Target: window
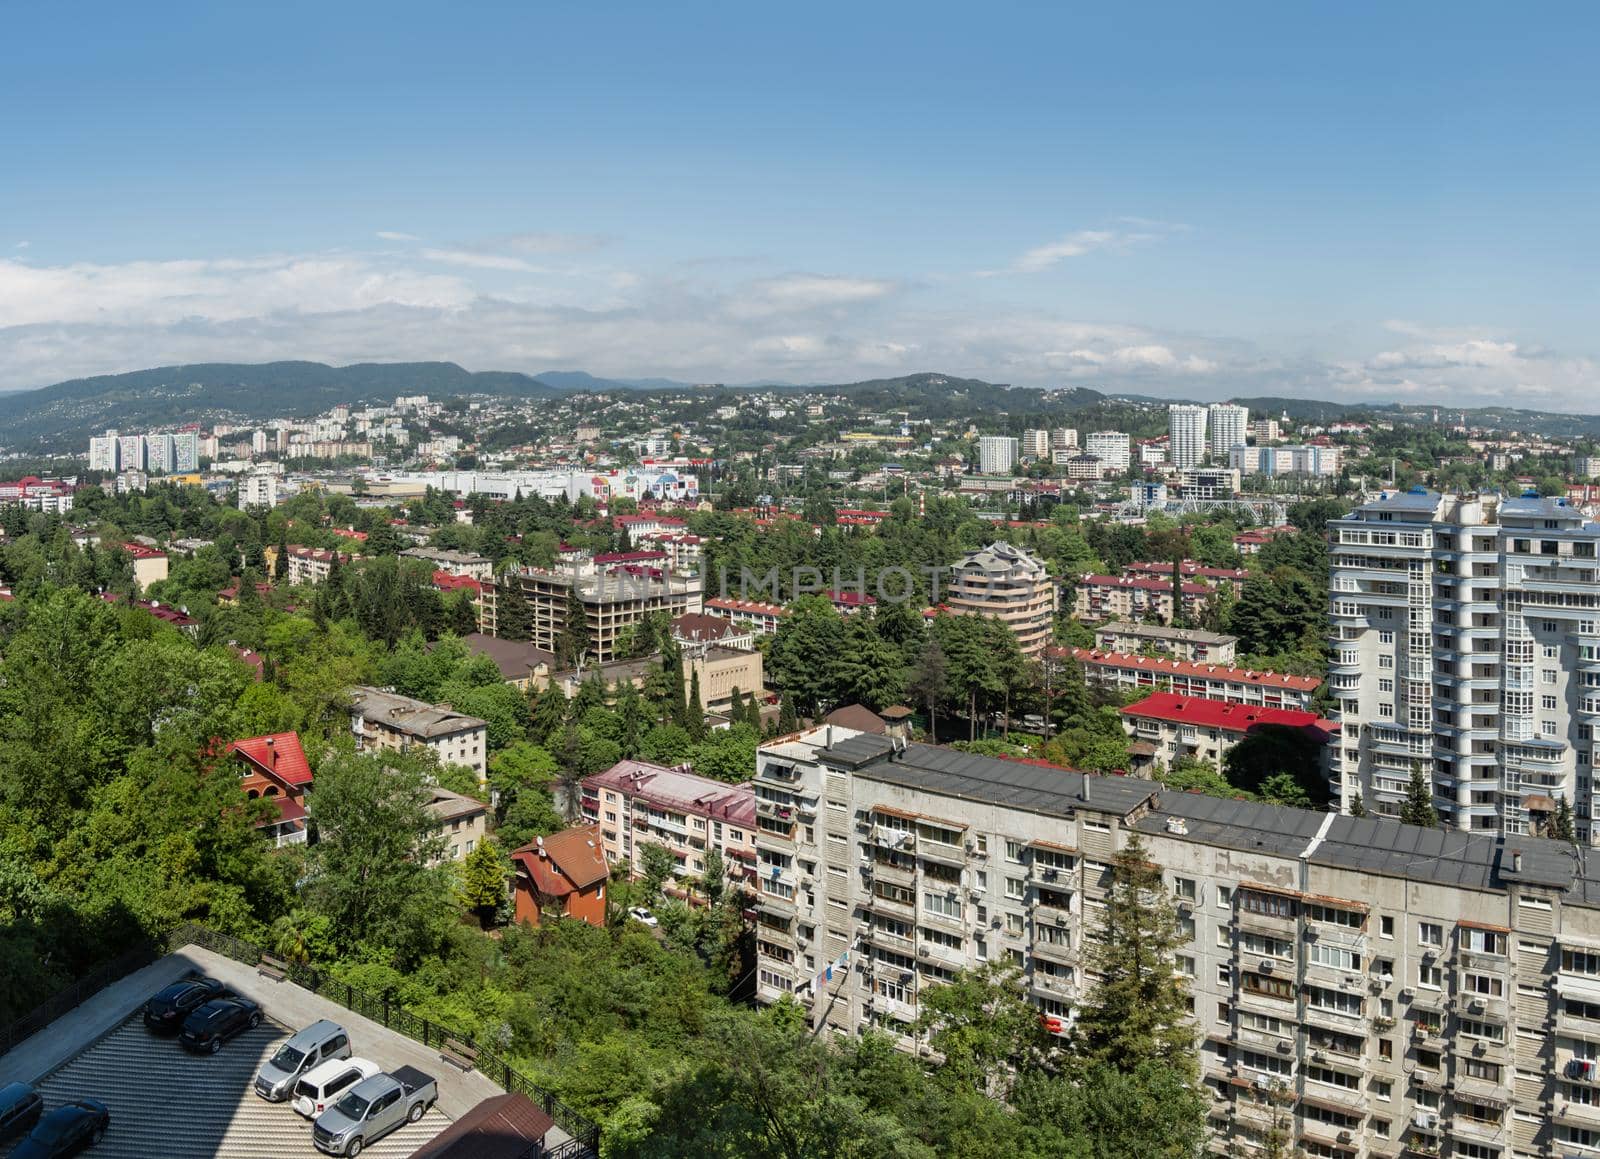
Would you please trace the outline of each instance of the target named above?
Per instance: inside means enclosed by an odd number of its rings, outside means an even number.
[[[1551,694],[1541,694],[1541,711],[1554,711],[1557,706],[1557,698]]]
[[[1231,909],[1233,904],[1234,892],[1232,887],[1219,885],[1216,890],[1216,903],[1219,909]]]
[[[1294,955],[1294,945],[1292,941],[1242,930],[1239,936],[1241,948],[1250,952],[1279,959],[1292,960]]]
[[[1506,936],[1503,932],[1469,927],[1461,927],[1459,935],[1462,948],[1470,952],[1503,956],[1506,952]]]
[[[1006,897],[1015,900],[1023,899],[1025,892],[1025,880],[1020,878],[1006,877]]]
[[[1360,971],[1362,967],[1361,955],[1355,951],[1345,947],[1315,942],[1308,946],[1308,961],[1313,964],[1348,971]]]
[[[1442,988],[1442,972],[1439,966],[1419,962],[1418,969],[1418,985],[1423,988],[1437,990]]]
[[[1023,843],[1016,840],[1006,839],[1006,860],[1013,863],[1021,863],[1025,847]]]
[[[1380,937],[1392,939],[1394,935],[1394,920],[1392,916],[1384,916],[1380,918]]]
[[[1005,926],[1007,934],[1019,935],[1023,932],[1024,922],[1020,914],[1008,913],[1005,916]]]
[[[1195,900],[1197,893],[1197,886],[1194,879],[1179,877],[1174,880],[1174,892],[1178,898],[1191,901]]]
[[[962,912],[961,904],[958,898],[944,893],[934,892],[925,892],[923,898],[924,911],[960,920]]]
[[[1557,673],[1555,669],[1541,669],[1540,675],[1542,684],[1549,685],[1553,685],[1556,683]],[[1547,654],[1553,650],[1546,648]]]
[[[1241,980],[1242,988],[1248,993],[1279,1000],[1293,1002],[1295,997],[1294,986],[1289,980],[1252,973],[1244,973]]]
[[[1442,946],[1443,938],[1442,926],[1436,923],[1420,922],[1418,926],[1418,942],[1424,945],[1437,947]]]

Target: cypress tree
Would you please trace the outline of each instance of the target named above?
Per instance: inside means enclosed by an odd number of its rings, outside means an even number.
[[[1357,792],[1350,802],[1349,815],[1353,817],[1365,817],[1367,813],[1361,793]]]
[[[795,712],[792,699],[788,694],[781,695],[777,729],[779,735],[788,735],[798,731],[798,723]]]
[[[1567,798],[1563,796],[1557,800],[1550,832],[1552,838],[1576,844],[1576,835],[1572,808]]]
[[[1192,1082],[1199,1072],[1194,1037],[1189,1021],[1187,986],[1176,970],[1175,953],[1187,942],[1179,927],[1177,910],[1164,885],[1159,867],[1147,861],[1143,843],[1135,832],[1114,861],[1113,881],[1099,938],[1087,944],[1089,969],[1101,979],[1080,1008],[1073,1048],[1087,1063],[1104,1065],[1128,1074],[1147,1062],[1174,1070]]]
[[[1433,804],[1433,790],[1431,782],[1425,775],[1420,762],[1413,761],[1406,799],[1401,808],[1399,818],[1402,822],[1429,828],[1438,827],[1438,817]]]
[[[705,715],[701,698],[699,668],[694,668],[691,673],[691,680],[689,697],[686,705],[684,726],[693,741],[698,742],[704,739],[706,731],[705,722]]]
[[[736,725],[744,722],[746,718],[745,711],[745,702],[743,692],[738,686],[734,686],[731,693],[731,702],[728,714],[731,724]]]

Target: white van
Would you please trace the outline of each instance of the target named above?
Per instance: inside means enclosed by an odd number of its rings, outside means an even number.
[[[375,1062],[353,1056],[347,1059],[331,1059],[316,1066],[302,1077],[294,1088],[292,1105],[296,1112],[308,1119],[315,1119],[346,1090],[365,1079],[381,1073],[381,1069]]]

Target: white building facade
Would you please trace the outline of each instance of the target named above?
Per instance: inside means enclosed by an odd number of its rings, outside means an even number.
[[[1207,448],[1207,425],[1208,413],[1205,407],[1186,404],[1177,404],[1169,407],[1169,458],[1175,468],[1184,469],[1196,466],[1204,461]]]

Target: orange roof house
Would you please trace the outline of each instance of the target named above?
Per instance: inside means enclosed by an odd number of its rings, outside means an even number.
[[[240,761],[241,788],[250,799],[272,799],[278,810],[278,817],[263,822],[260,827],[280,845],[304,842],[306,838],[304,794],[312,783],[313,775],[298,736],[294,731],[234,740],[225,749]]]
[[[516,867],[514,890],[516,920],[538,926],[543,909],[552,909],[563,915],[601,927],[605,922],[605,889],[609,873],[597,824],[573,828],[541,838],[514,851],[511,856]]]

